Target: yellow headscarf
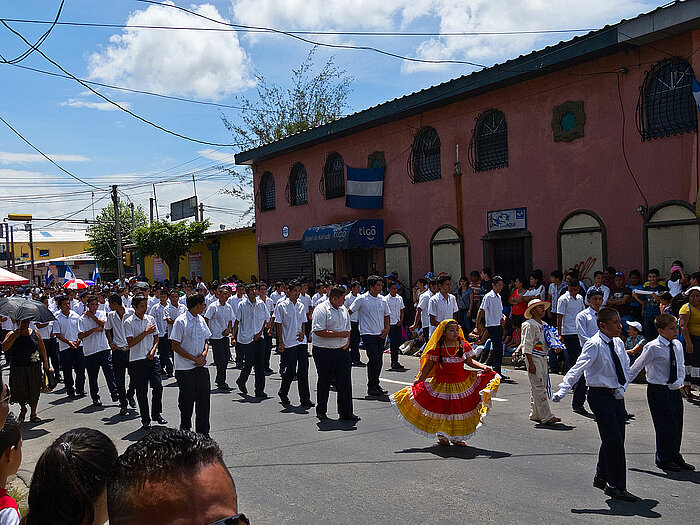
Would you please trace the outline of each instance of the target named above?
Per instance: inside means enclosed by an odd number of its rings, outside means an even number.
[[[428,353],[437,347],[440,340],[444,332],[446,325],[450,323],[456,323],[458,326],[458,340],[462,343],[466,343],[468,344],[462,330],[461,326],[453,319],[447,319],[440,322],[433,333],[425,347],[421,355],[420,362],[420,369],[416,378],[420,377],[421,373],[429,360]],[[435,366],[433,368],[426,378],[427,379],[435,375]]]

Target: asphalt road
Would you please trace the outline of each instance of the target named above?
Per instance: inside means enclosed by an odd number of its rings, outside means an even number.
[[[564,423],[557,428],[536,426],[528,420],[529,386],[525,371],[508,372],[514,383],[502,384],[486,421],[464,448],[445,448],[413,432],[398,418],[388,399],[366,398],[366,369],[353,368],[354,411],[363,419],[357,424],[334,421],[319,423],[313,410],[282,406],[275,395],[280,383],[279,375],[268,376],[266,390],[270,398],[262,401],[243,396],[236,390],[230,393],[212,392],[212,437],[219,443],[237,485],[240,511],[246,513],[253,523],[507,523],[529,522],[556,523],[609,523],[612,515],[629,524],[649,520],[684,523],[697,519],[699,472],[666,475],[654,466],[654,435],[643,385],[633,384],[628,391],[626,406],[637,418],[627,426],[626,446],[629,490],[643,499],[637,503],[625,503],[610,499],[591,485],[600,441],[594,420],[572,413],[569,396],[554,408]],[[91,407],[88,398],[70,402],[62,389],[40,397],[39,414],[45,422],[24,425],[24,460],[18,475],[28,484],[36,461],[44,448],[64,431],[81,426],[100,429],[114,440],[120,452],[143,435],[137,413],[120,419],[117,404],[107,403],[101,408]],[[700,405],[684,401],[685,423],[682,452],[687,461],[700,467]],[[381,384],[392,393],[412,381],[417,371],[418,358],[402,357],[408,372],[383,371]],[[164,417],[174,426],[179,423],[175,379],[167,379],[164,390]],[[330,394],[329,417],[335,417],[335,393]],[[234,385],[239,372],[229,368],[228,383]],[[294,383],[289,398],[298,406],[298,394]],[[311,366],[312,397],[315,397],[315,368]],[[552,384],[557,385],[560,376],[552,376]],[[103,402],[109,398],[103,385]]]

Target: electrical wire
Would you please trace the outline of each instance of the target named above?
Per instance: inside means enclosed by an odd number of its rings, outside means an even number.
[[[64,220],[69,219],[74,216],[86,210],[94,204],[92,202],[85,207],[77,211],[65,216],[59,219],[41,227],[44,229],[48,228],[53,225]],[[96,203],[99,202],[107,197],[107,193],[94,202]],[[39,220],[41,219],[36,219]]]
[[[626,120],[624,106],[622,97],[620,81],[620,72],[617,75],[617,89],[620,106],[622,117],[621,151],[628,171],[633,180],[635,185],[641,196],[644,202],[645,207],[645,211],[648,210],[648,201],[642,190],[632,169],[629,162],[626,151],[625,140]]]
[[[58,10],[55,18],[53,22],[46,32],[39,38],[35,44],[31,45],[29,50],[26,51],[14,59],[9,60],[3,59],[5,58],[0,54],[0,60],[5,63],[16,65],[17,64],[25,59],[38,49],[48,37],[51,32],[58,23],[62,9],[66,0],[62,0]]]

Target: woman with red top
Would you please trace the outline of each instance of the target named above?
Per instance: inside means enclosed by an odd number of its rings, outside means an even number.
[[[527,308],[528,300],[529,298],[525,296],[527,290],[525,286],[524,278],[518,276],[515,280],[515,287],[509,298],[509,304],[512,306],[511,313],[512,320],[515,327],[520,327],[524,321],[524,313]]]
[[[466,446],[465,440],[472,436],[481,425],[490,407],[491,397],[498,389],[501,377],[490,368],[472,359],[473,352],[456,321],[449,319],[441,322],[431,337],[422,354],[420,371],[414,383],[391,396],[391,400],[397,410],[399,417],[411,426],[413,430],[427,437],[437,436],[439,443],[444,446],[452,443],[459,446]],[[480,371],[465,369],[465,364]]]

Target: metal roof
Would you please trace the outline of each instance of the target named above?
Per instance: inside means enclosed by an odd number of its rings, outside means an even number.
[[[345,136],[490,91],[521,82],[625,49],[642,45],[693,29],[700,28],[700,0],[685,0],[674,3],[600,29],[519,57],[372,107],[312,129],[236,154],[235,159],[236,164],[252,164]]]
[[[88,238],[85,230],[53,230],[33,229],[33,242],[36,244],[42,244],[56,242],[87,242]],[[29,232],[24,230],[21,225],[15,227],[13,237],[15,243],[29,243]]]

